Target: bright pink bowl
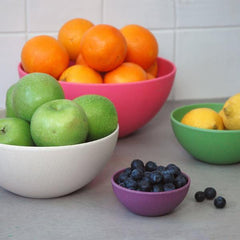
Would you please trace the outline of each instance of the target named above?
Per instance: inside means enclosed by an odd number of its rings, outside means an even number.
[[[111,181],[113,190],[115,194],[118,199],[127,209],[136,214],[144,216],[160,216],[165,215],[173,211],[183,201],[187,194],[190,186],[191,181],[189,176],[184,173],[188,180],[187,184],[180,188],[175,190],[164,192],[144,192],[140,191],[132,190],[119,186],[116,182],[116,180],[120,173],[126,169],[122,169],[113,175]]]
[[[117,109],[120,129],[119,130],[119,137],[127,136],[143,126],[155,116],[164,104],[171,90],[174,80],[176,72],[176,66],[171,62],[162,58],[158,58],[158,64],[159,68],[158,77],[154,79],[124,84],[84,84],[64,82],[60,82],[65,94],[66,99],[73,99],[81,95],[92,94],[96,94],[104,96],[110,99],[114,104]],[[27,73],[23,71],[21,64],[19,64],[18,69],[20,78],[27,74]]]

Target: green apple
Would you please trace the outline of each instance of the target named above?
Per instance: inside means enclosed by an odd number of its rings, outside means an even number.
[[[6,96],[5,107],[6,105],[6,117],[16,117],[15,111],[13,107],[13,93],[15,89],[16,83],[12,85],[11,85],[7,91]]]
[[[83,109],[76,103],[70,100],[64,99],[60,99],[58,100],[53,100],[42,105],[35,111],[32,117],[30,125],[31,134],[34,141],[36,145],[41,146],[59,146],[76,144],[80,143],[85,142],[88,132],[88,123],[86,115]]]
[[[32,139],[30,132],[30,127],[29,122],[19,118],[3,118],[1,119],[0,120],[0,143],[5,144],[13,145],[26,146],[30,146],[34,145]]]
[[[96,140],[104,137],[110,134],[117,128],[118,122],[118,117],[116,109],[113,103],[107,98],[103,96],[92,94],[87,94],[89,95],[85,95],[78,97],[73,100],[81,106],[85,112],[87,116],[89,125],[88,141]]]
[[[18,81],[13,92],[13,107],[15,112],[17,116],[25,120],[30,121],[33,114],[36,109],[43,104],[49,101],[57,99],[64,99],[64,94],[63,90],[61,86],[56,79],[49,75],[44,73],[31,73],[26,75]]]

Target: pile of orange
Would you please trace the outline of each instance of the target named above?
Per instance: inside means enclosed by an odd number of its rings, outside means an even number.
[[[158,44],[154,35],[147,29],[142,26],[133,24],[127,25],[120,29],[118,29],[112,25],[102,24],[95,25],[91,22],[85,19],[79,18],[74,18],[63,25],[59,30],[57,40],[53,37],[42,35],[34,37],[26,42],[22,48],[21,57],[22,68],[28,73],[35,72],[43,72],[51,75],[60,81],[83,83],[123,83],[140,81],[155,78],[158,73],[158,65],[157,61],[158,51]]]

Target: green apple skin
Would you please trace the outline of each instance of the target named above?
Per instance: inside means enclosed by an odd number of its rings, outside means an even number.
[[[118,122],[118,117],[116,109],[113,103],[107,98],[106,97],[94,94],[90,94],[86,95],[83,95],[78,97],[72,100],[81,106],[85,112],[87,116],[89,125],[89,131],[88,135],[87,140],[90,141],[96,140],[104,137],[110,134],[117,128]]]
[[[1,144],[5,144],[23,146],[33,146],[34,144],[31,135],[30,130],[30,126],[29,122],[19,118],[1,118],[0,121],[0,142]]]
[[[15,111],[13,107],[13,93],[15,89],[16,83],[12,85],[11,85],[7,91],[6,96],[5,107],[6,105],[6,117],[16,117]]]
[[[44,73],[31,73],[26,75],[18,81],[13,92],[13,107],[17,117],[21,118],[25,120],[30,121],[33,114],[38,107],[47,102],[52,100],[59,99],[64,99],[64,94],[63,90],[61,86],[56,79],[49,75]]]
[[[88,123],[86,115],[83,109],[76,103],[70,100],[64,99],[57,100],[53,100],[42,105],[35,111],[32,117],[30,125],[30,129],[32,137],[34,141],[37,146],[60,146],[77,144],[85,142],[88,132]]]

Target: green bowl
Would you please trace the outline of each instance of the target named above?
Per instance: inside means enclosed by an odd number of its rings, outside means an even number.
[[[216,130],[202,129],[194,127],[189,126],[181,123],[181,120],[186,113],[193,109],[203,107],[210,108],[218,112],[223,108],[223,104],[217,103],[201,103],[199,104],[194,104],[180,107],[176,109],[171,112],[171,123],[173,131],[178,141],[187,152],[197,159],[201,161],[213,164],[231,164],[240,162],[240,130]]]

